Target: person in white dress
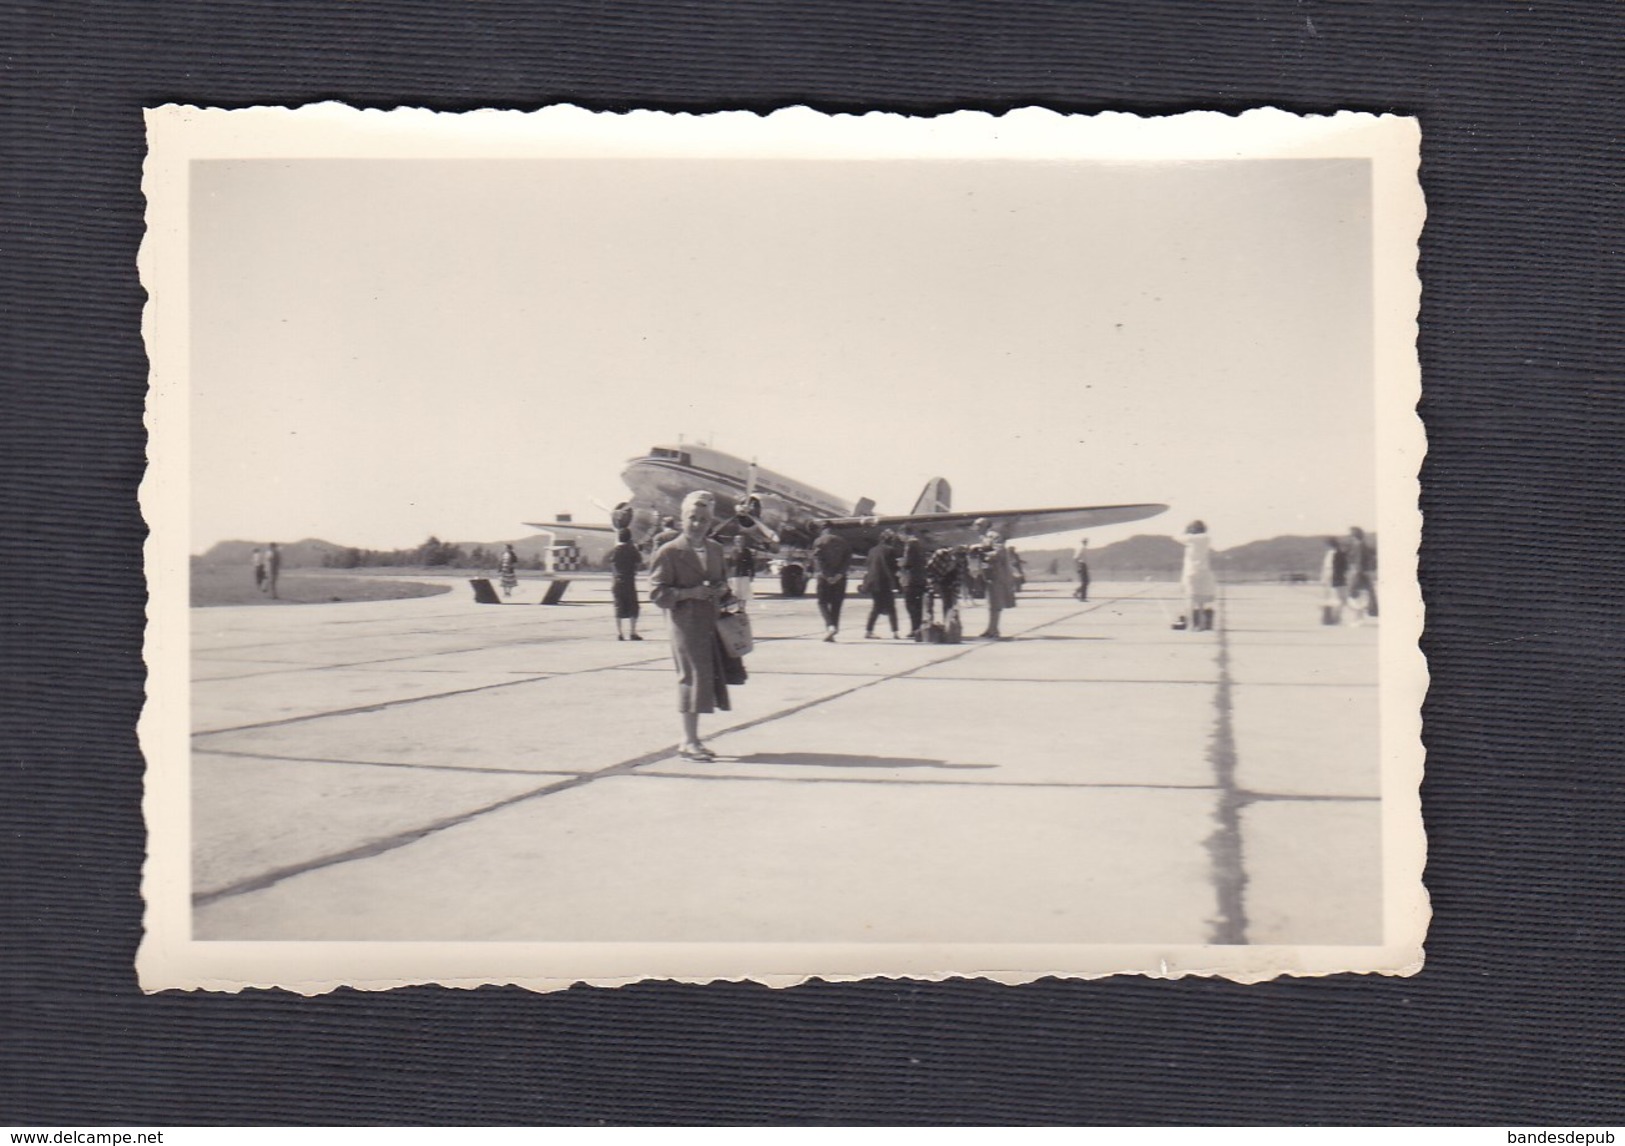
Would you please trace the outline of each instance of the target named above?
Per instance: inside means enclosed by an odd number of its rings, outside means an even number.
[[[1184,546],[1184,555],[1181,584],[1187,600],[1187,616],[1190,631],[1212,631],[1214,619],[1213,603],[1216,597],[1216,581],[1212,566],[1211,539],[1204,522],[1197,520],[1190,523],[1183,534],[1174,539]]]

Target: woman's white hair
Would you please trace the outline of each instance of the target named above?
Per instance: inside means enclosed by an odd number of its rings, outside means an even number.
[[[681,516],[684,520],[693,506],[703,502],[714,514],[715,498],[711,492],[703,490],[698,490],[690,493],[684,498],[681,507]]]

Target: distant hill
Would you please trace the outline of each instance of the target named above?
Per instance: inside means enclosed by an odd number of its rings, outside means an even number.
[[[1089,564],[1092,579],[1103,580],[1156,578],[1160,579],[1177,578],[1183,562],[1183,547],[1166,535],[1137,535],[1117,542],[1090,548]],[[1017,544],[1029,579],[1042,579],[1049,576],[1052,563],[1058,579],[1072,579],[1074,572],[1075,548],[1028,550]]]
[[[283,568],[319,568],[327,565],[327,555],[342,553],[347,547],[319,539],[305,539],[297,542],[279,543]],[[211,566],[250,565],[254,548],[263,548],[266,543],[240,540],[220,541],[193,559],[201,564]],[[542,558],[548,546],[548,538],[539,534],[532,534],[525,537],[491,542],[453,542],[469,553],[479,546],[498,554],[504,544],[511,544],[522,561]],[[606,535],[602,538],[591,536],[584,539],[578,545],[591,568],[601,565],[614,542],[612,537]]]
[[[309,567],[321,567],[327,554],[339,552],[343,547],[318,539],[305,539],[297,542],[278,543],[284,568]],[[250,565],[254,548],[265,548],[266,543],[252,541],[230,540],[219,542],[197,558],[203,563],[216,566],[239,564],[245,567]]]
[[[1241,577],[1276,577],[1283,574],[1303,574],[1313,579],[1318,577],[1327,548],[1324,535],[1310,537],[1290,535],[1249,543],[1222,551],[1215,556],[1215,570],[1222,576]]]
[[[1325,551],[1324,536],[1285,535],[1216,552],[1214,569],[1222,577],[1240,580],[1299,574],[1317,578]],[[1183,547],[1167,535],[1138,535],[1090,550],[1091,577],[1098,580],[1178,579],[1183,561]],[[1052,576],[1064,579],[1072,578],[1074,548],[1028,550],[1017,545],[1029,578],[1037,581]],[[328,554],[340,553],[345,548],[322,539],[306,539],[281,545],[284,568],[323,567]],[[249,565],[253,549],[264,544],[250,541],[221,541],[195,560],[211,566]],[[511,544],[523,562],[542,557],[548,543],[545,535],[535,534],[520,538],[491,542],[456,542],[467,553],[479,547],[498,553],[504,544]],[[600,568],[613,541],[607,537],[587,536],[578,542],[588,568]]]
[[[1215,571],[1223,578],[1242,580],[1263,578],[1273,580],[1286,575],[1300,574],[1312,578],[1318,577],[1326,547],[1324,536],[1285,535],[1217,551],[1214,560]],[[1140,535],[1089,550],[1092,579],[1178,579],[1183,563],[1183,547],[1167,535]],[[1018,546],[1030,578],[1041,579],[1048,576],[1052,561],[1058,578],[1067,579],[1073,575],[1074,549],[1024,550]]]

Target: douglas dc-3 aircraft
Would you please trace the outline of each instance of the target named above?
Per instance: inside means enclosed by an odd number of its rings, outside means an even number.
[[[868,552],[884,529],[909,525],[931,547],[978,542],[984,529],[997,529],[1006,540],[1065,531],[1075,531],[1145,519],[1166,511],[1166,504],[1145,504],[970,512],[952,510],[950,484],[940,476],[927,483],[910,514],[876,516],[872,499],[848,503],[827,493],[706,445],[655,446],[646,455],[630,459],[622,478],[633,496],[616,508],[619,520],[630,516],[633,539],[644,544],[659,530],[662,517],[677,515],[683,498],[694,490],[708,490],[716,497],[719,519],[728,520],[735,505],[752,496],[760,501],[758,520],[780,540],[780,585],[787,596],[801,596],[808,578],[802,554],[826,523],[850,543],[858,556]],[[548,523],[527,522],[527,526],[560,535],[613,532],[614,526],[571,522],[567,519]]]

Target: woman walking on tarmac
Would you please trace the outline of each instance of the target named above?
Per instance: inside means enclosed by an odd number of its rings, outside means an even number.
[[[742,665],[737,660],[728,665],[717,632],[720,602],[728,594],[723,548],[707,539],[714,522],[714,498],[708,491],[690,492],[681,505],[682,534],[661,546],[654,555],[650,578],[650,600],[668,613],[672,655],[678,678],[678,704],[683,732],[678,754],[688,760],[711,761],[717,757],[699,740],[698,719],[701,713],[730,710],[728,682],[743,683]]]
[[[1211,557],[1211,541],[1204,522],[1197,520],[1188,525],[1183,535],[1176,536],[1175,540],[1184,546],[1184,559],[1181,583],[1187,598],[1187,614],[1190,631],[1212,631],[1214,619],[1213,603],[1216,596],[1216,579],[1213,572]]]

